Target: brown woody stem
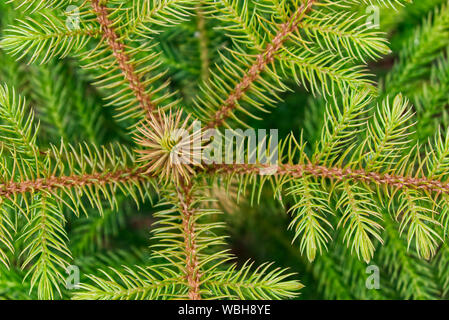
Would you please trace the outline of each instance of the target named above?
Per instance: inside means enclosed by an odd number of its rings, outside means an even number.
[[[359,181],[392,187],[422,190],[439,193],[449,194],[449,183],[425,178],[419,178],[408,176],[384,174],[376,172],[371,172],[361,169],[356,169],[333,167],[329,168],[321,165],[305,164],[291,165],[293,164],[279,164],[276,168],[270,165],[242,164],[218,164],[216,165],[204,166],[205,169],[199,169],[199,172],[205,172],[217,174],[264,174],[262,170],[268,170],[272,167],[274,175],[283,176],[301,177],[307,175],[333,180],[346,180]],[[102,185],[114,183],[124,183],[132,181],[141,181],[148,180],[152,175],[145,173],[146,169],[140,169],[130,168],[108,173],[95,173],[80,175],[42,178],[17,182],[12,181],[0,184],[0,197],[9,197],[15,194],[30,193],[41,191],[51,191],[56,189],[88,186],[95,185]]]
[[[145,173],[145,170],[126,169],[108,173],[107,173],[94,173],[82,175],[77,175],[56,177],[40,178],[32,180],[17,182],[12,181],[6,183],[0,184],[0,197],[10,197],[16,194],[30,193],[42,191],[50,191],[58,189],[99,185],[104,185],[114,183],[123,183],[133,181],[144,181],[150,177]]]
[[[222,124],[229,117],[232,110],[237,107],[237,101],[241,99],[244,94],[250,89],[252,83],[257,80],[268,65],[273,62],[277,54],[291,34],[297,29],[305,13],[310,10],[315,1],[316,0],[309,0],[306,5],[302,4],[298,9],[286,23],[282,24],[280,30],[266,48],[265,51],[258,55],[255,62],[234,89],[216,113],[214,119],[207,124],[206,128],[213,128]]]
[[[195,211],[192,207],[192,185],[185,183],[181,183],[180,189],[177,189],[180,205],[182,217],[182,222],[184,241],[186,256],[186,276],[189,288],[189,298],[192,300],[201,300],[200,289],[200,281],[199,265],[197,253],[195,222]]]
[[[128,83],[130,88],[138,100],[141,107],[147,114],[152,112],[157,106],[151,101],[151,97],[146,92],[145,87],[130,61],[130,57],[126,54],[125,45],[121,42],[120,38],[113,28],[113,22],[108,18],[108,8],[99,1],[101,0],[91,0],[92,8],[97,16],[97,20],[101,27],[103,35],[106,39],[113,53],[113,55],[116,59],[119,67]]]
[[[330,179],[331,180],[347,180],[360,181],[399,188],[403,188],[420,190],[424,190],[432,192],[449,194],[449,183],[438,180],[434,180],[426,178],[419,178],[407,176],[384,174],[376,172],[370,172],[363,169],[357,169],[321,166],[322,165],[307,164],[303,165],[281,164],[277,166],[265,165],[236,164],[234,165],[219,165],[209,166],[206,170],[210,172],[230,174],[230,173],[239,174],[263,174],[263,170],[268,170],[272,174],[281,176],[286,175],[299,178],[306,175]]]

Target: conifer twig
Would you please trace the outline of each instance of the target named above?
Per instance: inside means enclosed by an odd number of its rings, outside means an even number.
[[[347,180],[360,181],[399,188],[404,188],[420,190],[424,190],[432,192],[449,194],[449,183],[438,180],[433,180],[426,178],[420,178],[408,176],[389,174],[384,174],[377,172],[372,172],[361,169],[357,169],[334,167],[328,167],[320,165],[309,164],[303,165],[279,164],[274,175],[288,175],[297,178],[307,175],[335,180]],[[260,173],[261,169],[266,169],[272,167],[269,165],[262,165],[240,164],[226,165],[216,165],[207,167],[206,170],[210,172],[230,174],[256,174]]]
[[[98,185],[104,185],[112,183],[116,183],[134,181],[143,181],[149,177],[143,169],[130,168],[129,170],[119,170],[114,172],[104,173],[94,173],[82,175],[76,175],[55,177],[41,178],[30,180],[17,182],[13,181],[7,182],[0,185],[0,197],[10,197],[16,194],[30,193],[42,191],[51,191],[56,189],[87,186]]]
[[[200,289],[200,277],[198,265],[199,265],[197,253],[198,253],[196,242],[195,217],[195,211],[191,208],[192,200],[191,195],[192,189],[192,185],[181,181],[179,188],[177,188],[178,198],[179,198],[182,217],[182,224],[186,256],[186,276],[189,288],[189,298],[192,300],[201,300]]]
[[[91,0],[92,7],[97,16],[97,20],[101,26],[102,31],[111,49],[121,71],[128,82],[130,88],[135,95],[141,107],[147,114],[152,112],[157,106],[151,101],[151,97],[146,93],[144,85],[130,62],[130,58],[125,51],[125,46],[121,41],[119,36],[115,31],[113,27],[113,22],[109,19],[106,6],[100,3],[100,0]]]
[[[440,194],[449,194],[449,182],[402,175],[384,174],[377,172],[372,172],[362,169],[356,169],[336,167],[328,167],[320,165],[308,164],[304,165],[300,164],[279,164],[274,174],[277,176],[285,175],[297,178],[307,175],[333,180],[340,180],[361,181],[390,187],[423,190]],[[130,168],[107,173],[96,173],[81,175],[42,178],[17,182],[13,181],[0,184],[0,197],[10,197],[16,194],[29,193],[41,191],[51,191],[56,189],[97,185],[104,185],[112,183],[125,183],[131,181],[144,181],[154,176],[146,172],[145,168]],[[218,165],[204,166],[204,170],[209,173],[224,174],[262,174],[260,169],[269,169],[271,165],[251,164],[216,164]]]
[[[309,11],[316,0],[309,0],[306,5],[302,4],[294,14],[290,18],[288,21],[281,25],[279,32],[267,46],[264,51],[258,55],[255,62],[230,94],[218,111],[216,113],[213,120],[208,123],[206,127],[209,128],[213,128],[222,124],[229,115],[232,110],[237,107],[237,102],[250,87],[252,83],[260,77],[260,73],[263,72],[268,65],[273,62],[277,54],[291,34],[297,29],[305,13]]]

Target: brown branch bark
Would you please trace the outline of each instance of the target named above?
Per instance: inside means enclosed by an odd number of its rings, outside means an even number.
[[[325,166],[311,164],[301,165],[281,164],[276,167],[268,165],[235,164],[233,165],[216,165],[207,167],[205,170],[211,173],[238,174],[260,174],[262,169],[268,170],[273,167],[274,175],[287,175],[300,178],[305,175],[309,175],[322,178],[326,178],[332,180],[347,180],[360,181],[399,188],[404,188],[420,190],[424,190],[432,192],[449,194],[449,183],[425,178],[419,178],[407,176],[384,174],[376,172],[371,172],[361,169],[356,169],[333,167],[330,168]]]
[[[130,88],[133,92],[139,102],[139,104],[146,113],[150,113],[156,109],[156,105],[151,101],[151,97],[146,92],[145,87],[130,61],[130,57],[126,54],[125,46],[121,41],[118,35],[113,28],[113,22],[109,19],[108,14],[107,7],[102,4],[100,0],[91,0],[91,4],[94,11],[97,16],[97,20],[101,27],[103,35],[106,39],[108,44],[112,51],[113,55],[116,59],[119,67],[128,83]]]
[[[279,164],[275,170],[274,175],[280,176],[286,175],[298,178],[307,175],[334,180],[348,180],[359,181],[392,187],[413,189],[439,193],[449,194],[449,182],[443,182],[439,180],[434,180],[426,178],[419,178],[408,176],[384,174],[376,172],[371,172],[361,169],[356,169],[334,167],[330,168],[325,166],[309,164],[303,165]],[[145,173],[145,169],[130,168],[108,173],[95,173],[80,175],[42,178],[17,182],[12,181],[0,184],[0,197],[10,197],[15,194],[30,193],[42,191],[51,191],[55,189],[109,184],[112,183],[124,183],[132,181],[144,181],[154,176]],[[261,169],[268,169],[273,166],[268,165],[238,164],[221,164],[217,165],[204,166],[204,169],[198,168],[198,172],[203,172],[217,174],[262,174]]]
[[[186,276],[189,288],[189,298],[192,300],[201,300],[200,289],[200,280],[199,265],[197,253],[195,222],[195,211],[191,206],[193,201],[191,193],[192,193],[192,185],[181,182],[180,189],[177,189],[178,196],[180,203],[184,241],[186,256]]]
[[[252,83],[257,80],[268,65],[273,62],[277,54],[292,33],[297,30],[298,26],[306,12],[309,11],[316,0],[309,0],[306,5],[302,4],[298,9],[286,23],[282,24],[280,30],[267,47],[264,52],[258,55],[255,62],[230,94],[218,111],[216,113],[213,120],[207,124],[206,128],[213,128],[222,124],[229,116],[232,110],[237,107],[237,101],[241,99],[244,94],[250,89]]]
[[[131,168],[129,169],[119,170],[115,172],[105,173],[94,173],[82,175],[78,175],[55,177],[41,178],[32,180],[17,182],[11,181],[6,183],[0,184],[0,197],[4,197],[8,198],[16,194],[30,193],[42,191],[48,191],[50,192],[56,189],[66,188],[81,187],[96,185],[104,185],[114,183],[123,183],[133,181],[143,181],[149,178],[143,169],[135,169]]]

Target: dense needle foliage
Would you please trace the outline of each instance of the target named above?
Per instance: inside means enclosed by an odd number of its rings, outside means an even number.
[[[334,0],[9,0],[0,4],[0,297],[10,299],[448,299],[449,291],[449,248],[446,243],[449,229],[449,58],[449,3],[445,0]],[[213,146],[212,160],[225,150],[205,133],[210,129],[279,129],[276,168],[260,160],[250,163],[252,141],[247,141],[244,161],[224,164],[197,158]],[[182,156],[194,161],[175,162],[184,141],[172,133],[185,128],[194,147]],[[370,269],[378,272],[379,286],[370,287]],[[272,145],[273,140],[264,140],[258,145]]]

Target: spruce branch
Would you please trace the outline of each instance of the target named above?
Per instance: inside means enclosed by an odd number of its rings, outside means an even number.
[[[63,145],[58,148],[54,146],[42,155],[39,151],[37,165],[27,159],[23,159],[16,154],[12,154],[5,150],[0,158],[0,170],[2,177],[1,197],[10,201],[17,210],[23,211],[21,204],[23,200],[27,211],[29,206],[29,199],[38,193],[42,193],[57,200],[58,204],[63,205],[71,210],[78,216],[80,212],[86,212],[86,202],[98,210],[102,214],[106,203],[113,209],[117,208],[117,197],[119,193],[125,194],[138,204],[145,200],[156,187],[155,181],[140,168],[135,166],[135,157],[128,149],[118,144],[102,147],[90,146],[86,144],[76,147]],[[15,159],[13,163],[8,160]]]
[[[386,245],[379,249],[379,262],[387,271],[395,283],[396,289],[400,297],[406,299],[431,299],[436,297],[436,286],[432,278],[432,271],[428,262],[421,259],[409,252],[407,248],[407,242],[400,237],[400,233],[396,227],[396,223],[390,215],[386,214],[384,221],[385,228],[383,236]]]
[[[6,34],[0,42],[0,47],[19,59],[26,58],[31,63],[38,62],[42,64],[46,63],[55,57],[63,58],[73,53],[77,54],[85,47],[92,38],[96,38],[100,35],[100,31],[89,24],[81,24],[79,28],[72,29],[67,26],[64,20],[49,12],[39,12],[36,17],[30,16],[25,19],[20,19],[16,21],[17,25],[12,26],[6,30]]]
[[[124,78],[128,81],[130,89],[133,91],[142,109],[148,114],[152,112],[156,107],[152,100],[150,95],[146,91],[146,89],[139,74],[137,74],[132,64],[130,64],[130,58],[126,53],[125,47],[119,35],[114,31],[114,22],[109,19],[108,11],[107,7],[98,0],[91,0],[91,4],[94,11],[97,16],[97,20],[101,27],[102,32],[117,62],[119,67],[123,74]]]
[[[71,259],[71,254],[67,244],[68,237],[64,228],[65,219],[54,199],[40,195],[31,208],[31,219],[23,231],[22,236],[25,246],[21,254],[25,257],[24,261],[22,265],[22,269],[27,269],[25,279],[30,276],[31,289],[37,285],[38,299],[54,299],[54,287],[60,296],[61,294],[61,286],[64,282],[64,277],[62,271],[68,266]]]
[[[0,126],[0,134],[2,138],[2,145],[7,148],[16,152],[24,154],[30,157],[36,156],[37,151],[36,144],[37,128],[34,123],[34,113],[29,111],[27,107],[25,98],[17,94],[14,89],[10,89],[7,85],[2,85],[0,88],[0,118],[3,122]]]
[[[29,10],[31,13],[42,10],[43,9],[54,9],[59,8],[65,5],[70,5],[70,4],[78,2],[80,0],[8,0],[5,2],[10,3],[17,3],[17,8],[20,9],[27,11]]]
[[[0,203],[0,259],[0,263],[4,264],[5,267],[9,269],[10,259],[8,253],[10,252],[14,253],[15,251],[13,243],[13,235],[16,231],[16,227],[15,227],[12,219],[10,209],[11,211],[11,206],[9,206],[7,202],[2,200]]]
[[[81,284],[82,291],[76,293],[75,298],[112,299],[134,298],[139,299],[256,299],[279,299],[296,297],[303,285],[290,277],[294,274],[285,269],[273,268],[271,263],[265,263],[255,269],[251,268],[253,264],[247,261],[241,268],[236,264],[225,266],[233,257],[223,246],[225,237],[215,232],[223,228],[223,223],[215,221],[214,217],[221,212],[205,207],[212,200],[203,197],[202,187],[193,184],[189,185],[172,186],[166,193],[161,206],[170,208],[156,212],[155,216],[158,220],[154,231],[154,238],[160,241],[153,246],[152,265],[146,268],[133,268],[125,267],[123,272],[111,267],[109,271],[103,271],[101,276],[89,276],[92,284]]]
[[[143,181],[148,178],[144,170],[137,170],[133,168],[126,170],[118,170],[114,172],[104,173],[100,172],[96,173],[80,175],[65,176],[42,178],[31,180],[17,182],[12,180],[1,185],[0,195],[8,198],[17,194],[32,193],[43,191],[51,193],[55,190],[75,187],[104,186],[109,184],[124,183]]]
[[[133,0],[134,5],[132,12],[133,15],[129,26],[126,25],[125,36],[129,36],[135,34],[149,39],[153,35],[162,33],[162,29],[170,27],[177,26],[183,22],[189,21],[189,20],[194,13],[194,10],[197,6],[197,0]]]
[[[405,93],[412,92],[418,80],[429,73],[430,68],[432,64],[438,56],[441,50],[446,48],[449,44],[449,31],[447,27],[449,19],[449,4],[446,2],[431,13],[417,29],[410,35],[406,44],[400,52],[399,56],[399,60],[385,79],[385,88],[387,94],[395,94],[401,92]]]
[[[389,188],[417,190],[432,192],[438,194],[449,194],[449,183],[438,180],[434,180],[426,178],[402,175],[375,172],[362,169],[354,169],[342,167],[328,167],[311,163],[307,164],[279,164],[274,176],[298,178],[306,176],[312,176],[318,178],[328,179],[332,181],[358,181]],[[42,178],[31,180],[23,180],[19,182],[13,181],[5,182],[0,184],[0,196],[10,197],[16,194],[31,193],[42,191],[52,192],[59,189],[84,187],[93,186],[102,186],[110,184],[139,182],[146,181],[153,176],[147,173],[146,169],[139,166],[132,166],[127,168],[105,173],[98,173]],[[204,165],[204,169],[198,169],[198,173],[203,173],[226,175],[255,175],[259,176],[265,169],[271,170],[273,165],[253,164],[235,164],[231,165],[225,164],[217,164],[212,166]]]
[[[318,250],[320,254],[327,249],[327,244],[331,238],[329,230],[333,226],[326,220],[325,216],[332,214],[327,201],[322,200],[328,197],[326,193],[319,188],[319,184],[310,177],[305,177],[302,179],[292,179],[291,185],[287,190],[287,195],[294,197],[295,204],[288,210],[292,212],[293,218],[288,228],[294,229],[295,235],[292,242],[299,238],[301,252],[305,251],[309,261],[314,261]]]
[[[221,0],[217,1],[211,0],[204,0],[206,13],[212,14],[213,17],[223,22],[224,26],[219,27],[231,38],[232,42],[238,46],[242,46],[243,45],[249,49],[254,49],[259,52],[263,51],[263,38],[259,32],[257,23],[260,23],[260,20],[256,19],[256,15],[251,11],[249,2],[241,2],[237,0]]]
[[[391,174],[368,171],[361,169],[353,169],[345,167],[328,167],[311,163],[307,164],[279,164],[277,170],[275,170],[275,175],[280,176],[286,176],[298,178],[308,175],[315,177],[328,179],[334,181],[357,181],[371,183],[375,185],[386,187],[391,187],[401,189],[423,190],[440,194],[445,194],[449,193],[449,183],[438,180],[433,180],[426,178]],[[236,164],[232,165],[224,164],[218,164],[205,167],[205,172],[222,174],[227,175],[237,174],[250,175],[259,175],[261,170],[273,168],[273,165],[253,164]]]
[[[101,276],[93,275],[88,276],[93,284],[81,284],[80,287],[81,290],[75,293],[74,300],[117,300],[122,299],[149,300],[165,298],[166,296],[170,296],[172,292],[179,290],[179,286],[182,284],[182,280],[174,273],[167,269],[163,271],[158,270],[154,268],[131,267],[127,267],[122,271],[110,267],[107,271],[101,270]]]
[[[185,268],[186,272],[186,276],[189,288],[188,296],[192,300],[201,300],[200,288],[201,276],[197,254],[198,248],[197,249],[196,238],[197,238],[195,220],[194,216],[195,212],[192,206],[192,186],[182,182],[177,190],[177,194],[179,199],[182,217],[182,224],[186,257],[186,264]]]
[[[271,42],[265,49],[263,53],[261,53],[257,56],[255,64],[250,67],[250,68],[233,90],[220,108],[215,114],[213,120],[210,120],[206,127],[209,128],[213,128],[221,125],[229,116],[233,109],[237,108],[237,102],[241,99],[245,92],[249,89],[251,85],[260,75],[264,71],[266,67],[274,61],[277,54],[289,37],[298,27],[303,17],[312,7],[315,1],[316,0],[309,0],[306,5],[302,4],[294,14],[283,24],[278,32]]]
[[[263,299],[267,300],[278,299],[283,299],[289,297],[298,297],[298,291],[304,287],[302,284],[295,280],[286,280],[294,274],[288,273],[286,269],[277,268],[270,270],[274,263],[265,263],[259,266],[255,270],[251,270],[254,263],[247,261],[239,269],[236,264],[233,265],[226,270],[219,272],[209,281],[205,285],[210,287],[214,291],[221,293],[222,296],[243,299],[247,299],[258,300]]]
[[[374,194],[356,183],[345,181],[342,184],[342,196],[338,201],[336,207],[343,213],[337,227],[346,228],[343,239],[351,249],[351,254],[354,250],[358,257],[362,257],[364,261],[368,263],[373,258],[375,247],[372,238],[376,239],[381,243],[383,243],[380,232],[383,229],[380,223],[381,217],[378,207],[372,199]]]
[[[307,36],[315,40],[323,50],[330,50],[336,52],[343,57],[347,54],[366,63],[366,57],[373,60],[390,53],[386,39],[383,38],[379,32],[362,28],[361,20],[366,19],[366,16],[358,16],[354,13],[344,12],[334,12],[324,13],[316,10],[301,24],[301,28]]]

